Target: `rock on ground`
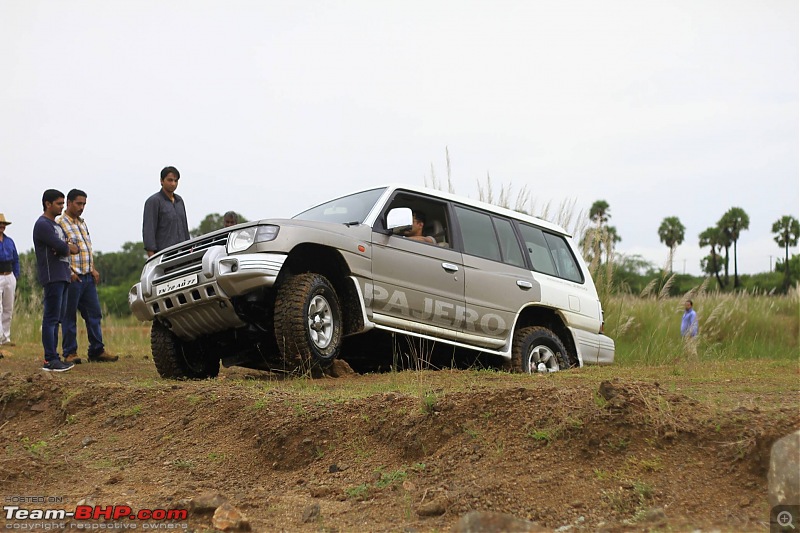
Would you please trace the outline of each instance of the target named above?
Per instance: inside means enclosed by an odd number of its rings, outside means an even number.
[[[773,444],[770,456],[770,464],[768,476],[769,488],[768,498],[770,506],[783,505],[800,505],[800,429],[793,433],[780,439]]]
[[[511,531],[521,533],[535,533],[547,531],[536,523],[521,519],[511,515],[495,512],[472,511],[460,517],[458,521],[452,529],[452,533],[495,533]]]

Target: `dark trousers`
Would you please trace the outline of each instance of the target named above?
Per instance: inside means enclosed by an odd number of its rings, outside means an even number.
[[[104,352],[101,327],[101,309],[94,279],[91,274],[79,275],[79,280],[69,284],[62,319],[62,351],[64,355],[77,354],[78,349],[77,336],[77,312],[79,311],[86,324],[89,345],[87,354],[90,358],[98,356]]]
[[[66,299],[69,283],[65,281],[47,283],[44,287],[42,329],[42,343],[44,350],[44,357],[47,362],[58,360],[59,356],[57,349],[58,345],[58,330],[64,303]]]

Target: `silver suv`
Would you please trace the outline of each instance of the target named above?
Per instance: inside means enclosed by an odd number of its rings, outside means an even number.
[[[160,376],[167,378],[201,378],[217,376],[220,365],[289,370],[328,366],[340,353],[344,337],[377,329],[413,336],[501,356],[514,372],[551,372],[588,363],[613,363],[615,342],[603,334],[603,314],[594,283],[570,236],[558,226],[531,216],[434,190],[398,184],[360,191],[319,205],[288,219],[269,219],[237,225],[181,243],[151,257],[129,295],[130,308],[138,319],[152,321],[152,354]]]

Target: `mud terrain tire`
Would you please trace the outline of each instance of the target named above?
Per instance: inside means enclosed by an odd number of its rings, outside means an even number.
[[[576,358],[570,355],[559,337],[549,329],[541,326],[534,326],[521,329],[515,333],[512,348],[511,370],[516,373],[536,373],[538,362],[544,362],[549,371],[564,370],[576,365]]]
[[[275,306],[275,333],[277,342],[288,370],[320,368],[327,368],[340,353],[342,341],[343,325],[341,309],[337,295],[327,278],[317,273],[304,273],[288,277],[278,288]]]
[[[184,343],[179,339],[168,329],[158,321],[154,321],[151,330],[151,349],[155,365],[160,376],[167,379],[199,379],[214,378],[219,374],[220,358],[203,351],[202,347],[197,343]]]

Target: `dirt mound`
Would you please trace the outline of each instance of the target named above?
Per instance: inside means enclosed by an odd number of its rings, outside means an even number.
[[[0,444],[5,450],[0,467],[4,495],[63,495],[66,509],[81,500],[107,505],[168,509],[189,508],[200,495],[217,494],[245,514],[253,531],[448,531],[464,513],[474,510],[507,513],[551,529],[568,526],[576,530],[717,527],[737,530],[758,528],[767,518],[765,469],[770,443],[800,425],[800,416],[791,404],[724,409],[663,388],[658,383],[622,379],[598,383],[585,380],[457,371],[411,372],[389,375],[351,375],[336,379],[289,379],[239,371],[214,381],[172,382],[153,379],[117,381],[78,374],[5,373],[0,378]],[[193,511],[187,523],[198,531],[211,527],[211,515]],[[415,379],[432,387],[412,388]]]

